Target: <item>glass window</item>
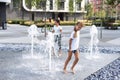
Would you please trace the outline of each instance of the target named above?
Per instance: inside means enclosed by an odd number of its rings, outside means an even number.
[[[64,2],[59,2],[58,9],[59,10],[64,10]]]
[[[50,10],[53,10],[53,0],[50,0]]]
[[[40,9],[41,9],[45,10],[46,6],[46,1],[41,1],[40,4]]]
[[[77,3],[77,10],[81,10],[81,3]]]

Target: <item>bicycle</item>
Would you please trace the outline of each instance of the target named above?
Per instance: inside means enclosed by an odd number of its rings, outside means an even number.
[[[45,26],[41,28],[41,32],[44,33],[45,33],[45,28],[47,32],[48,31],[52,32],[52,25],[46,25],[46,28]]]

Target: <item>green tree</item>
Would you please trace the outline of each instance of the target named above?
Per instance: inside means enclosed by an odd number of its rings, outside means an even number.
[[[73,0],[69,0],[69,11],[72,12],[73,12],[74,9]]]
[[[81,3],[83,1],[81,0],[76,0],[76,3]]]
[[[87,19],[91,18],[93,15],[93,8],[92,4],[88,3],[90,4],[87,4],[85,7],[86,12],[87,10],[86,17]]]
[[[110,12],[110,16],[113,17],[113,14],[114,14],[116,7],[120,3],[120,0],[105,0],[105,3],[107,5],[107,8],[109,8],[109,9],[107,9],[108,11],[107,12],[109,13]],[[110,11],[109,11],[110,10]]]

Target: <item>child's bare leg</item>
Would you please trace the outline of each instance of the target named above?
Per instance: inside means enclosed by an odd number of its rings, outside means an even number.
[[[72,51],[69,51],[68,54],[68,56],[66,60],[64,66],[64,70],[63,68],[65,74],[66,72],[67,74],[66,68],[68,64],[71,59],[72,55]]]
[[[74,68],[77,63],[78,63],[79,59],[79,54],[78,50],[75,54],[74,52],[75,59],[71,68],[73,75],[75,73]]]

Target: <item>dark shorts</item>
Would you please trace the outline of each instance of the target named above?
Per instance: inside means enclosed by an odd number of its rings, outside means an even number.
[[[72,50],[72,53],[76,53],[78,51],[76,50]]]

